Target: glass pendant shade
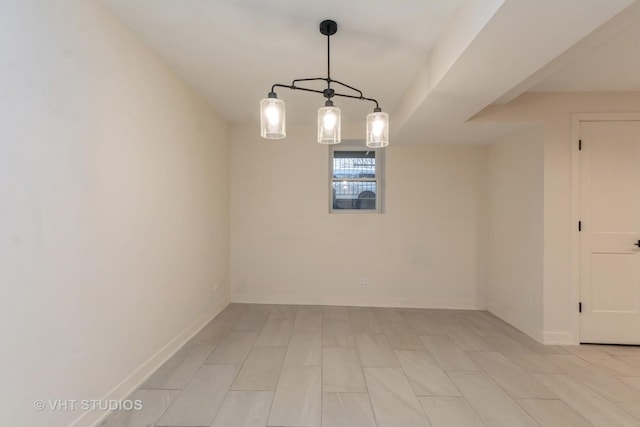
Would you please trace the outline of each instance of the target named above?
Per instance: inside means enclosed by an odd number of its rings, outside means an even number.
[[[371,148],[379,148],[386,147],[389,143],[389,119],[388,114],[380,111],[375,111],[367,115],[366,126],[366,145]]]
[[[264,98],[260,103],[261,129],[261,137],[268,139],[283,139],[286,135],[285,112],[285,105],[284,101],[275,97]]]
[[[337,144],[341,142],[341,113],[339,108],[331,106],[320,107],[318,111],[318,130],[317,128],[318,135],[317,142],[323,144]]]

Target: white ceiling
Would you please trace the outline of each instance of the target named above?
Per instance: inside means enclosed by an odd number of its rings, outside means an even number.
[[[338,33],[331,38],[331,73],[333,78],[361,89],[365,96],[378,99],[384,111],[390,112],[394,142],[407,143],[431,142],[481,143],[513,128],[464,124],[467,119],[491,103],[508,100],[527,90],[545,91],[640,90],[640,26],[634,24],[639,2],[630,0],[328,0],[323,1],[275,0],[102,0],[108,9],[153,49],[227,119],[234,124],[257,123],[259,102],[275,83],[288,84],[294,78],[326,76],[326,38],[319,33],[317,24],[325,18],[338,21]],[[324,103],[320,95],[280,89],[278,94],[287,104],[287,122],[292,123],[314,123],[316,110]],[[361,121],[374,105],[356,100],[335,99],[343,111],[343,120]]]
[[[633,11],[628,11],[627,14],[634,13],[637,19],[632,24],[625,27],[615,26],[618,32],[595,46],[583,55],[577,57],[560,70],[532,88],[532,91],[554,92],[561,91],[640,91],[640,16],[637,12],[638,8]]]

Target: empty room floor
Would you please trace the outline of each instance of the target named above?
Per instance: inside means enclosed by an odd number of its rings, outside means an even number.
[[[103,426],[370,426],[391,427],[414,426],[560,426],[640,426],[640,348],[619,346],[543,346],[486,311],[240,304],[230,304],[129,397],[142,401],[143,410],[115,412],[103,422]]]

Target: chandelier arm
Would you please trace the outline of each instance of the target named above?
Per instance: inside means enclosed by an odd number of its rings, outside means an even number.
[[[273,92],[275,87],[285,87],[291,89],[300,89],[300,87],[295,84],[299,82],[312,81],[324,81],[338,84],[355,92],[356,92],[360,95],[355,98],[361,99],[365,99],[362,91],[354,87],[339,81],[332,79],[321,77],[314,78],[310,78],[294,79],[290,85],[285,85],[277,84],[273,85],[271,91]],[[322,91],[318,91],[318,93],[325,93]]]
[[[338,92],[334,93],[334,96],[344,97],[354,99],[362,100],[372,102],[376,104],[376,109],[380,108],[377,100],[372,98],[368,98],[363,96],[357,96],[345,94],[337,93]]]
[[[324,94],[324,91],[316,90],[293,85],[275,84],[272,87],[271,91],[274,92],[274,88],[277,87],[287,88],[293,90],[300,90],[304,91],[317,93],[322,94]]]
[[[275,87],[285,87],[291,89],[297,89],[301,88],[295,85],[299,82],[312,81],[329,81],[333,83],[336,83],[342,86],[352,90],[360,95],[356,98],[364,98],[363,92],[356,88],[342,82],[332,79],[321,77],[316,78],[308,78],[296,79],[292,81],[291,85],[273,84],[271,91],[273,92]],[[318,93],[325,93],[322,91],[318,91]]]
[[[363,92],[358,89],[342,82],[332,79],[330,79],[332,83],[336,83],[342,86],[352,90],[358,93],[359,93],[360,97],[363,97]]]
[[[296,86],[294,84],[290,85],[280,84],[273,84],[271,90],[272,93],[276,87],[280,87],[289,89],[294,90],[299,90],[316,93],[324,94],[324,91]],[[360,96],[339,93],[335,92],[332,96],[336,96],[367,101],[372,102],[376,104],[376,109],[380,108],[377,100],[372,98],[368,98],[360,95]],[[316,80],[314,79],[308,79],[311,80]],[[361,93],[360,91],[357,92]]]
[[[298,82],[309,81],[325,81],[325,83],[328,79],[324,77],[318,77],[316,78],[310,78],[296,79],[292,81],[292,86],[296,86],[294,85]]]

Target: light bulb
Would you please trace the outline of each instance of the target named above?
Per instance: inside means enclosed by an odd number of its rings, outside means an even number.
[[[271,105],[266,109],[265,114],[270,125],[274,126],[278,124],[280,120],[280,116],[279,111],[275,106]]]
[[[336,115],[332,113],[327,113],[323,118],[323,124],[324,128],[328,130],[332,130],[335,126],[337,119]]]
[[[372,132],[374,136],[379,137],[382,133],[384,129],[385,125],[384,121],[380,120],[381,119],[377,119],[373,122],[372,127]]]

